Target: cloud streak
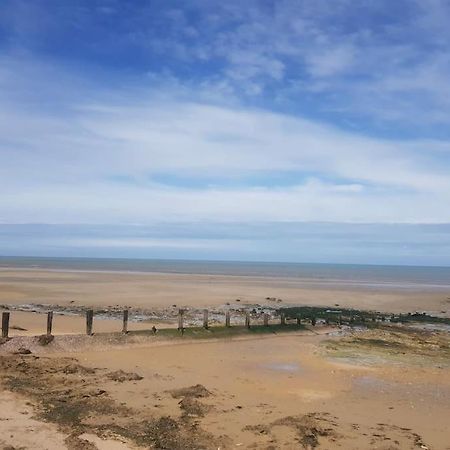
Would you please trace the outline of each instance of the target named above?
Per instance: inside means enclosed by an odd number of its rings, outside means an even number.
[[[174,220],[207,220],[212,217],[227,221],[242,219],[249,220],[371,222],[445,223],[450,221],[449,209],[442,207],[450,201],[450,182],[447,165],[441,163],[450,153],[449,142],[434,140],[392,140],[372,138],[301,117],[232,105],[195,102],[194,98],[159,89],[116,90],[110,100],[107,89],[67,81],[67,86],[61,89],[62,75],[47,68],[42,75],[60,81],[58,92],[66,90],[71,94],[61,100],[68,112],[63,118],[53,104],[39,108],[39,115],[32,109],[14,104],[1,109],[2,161],[0,172],[5,185],[0,201],[1,221],[6,222],[98,223],[104,218],[111,222],[139,223],[170,218]],[[5,77],[3,82],[6,92],[14,80]],[[40,82],[39,73],[34,66],[36,82]]]
[[[68,256],[81,257],[86,256],[131,258],[164,258],[209,259],[260,261],[295,261],[351,263],[406,264],[448,265],[448,256],[450,248],[450,225],[353,225],[333,223],[289,223],[261,222],[257,224],[240,223],[166,222],[152,225],[117,226],[105,225],[0,225],[0,245],[5,255],[28,256]]]

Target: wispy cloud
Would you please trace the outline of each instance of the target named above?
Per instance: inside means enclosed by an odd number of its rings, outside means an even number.
[[[144,222],[164,218],[196,220],[214,217],[224,220],[285,220],[363,222],[450,222],[448,208],[442,207],[450,201],[450,182],[447,165],[443,162],[450,152],[450,145],[447,141],[378,139],[340,130],[335,127],[300,117],[239,106],[199,103],[183,94],[138,88],[118,90],[108,99],[108,89],[69,80],[61,87],[65,75],[48,69],[42,74],[33,66],[36,83],[40,83],[42,75],[58,84],[57,92],[71,92],[61,100],[67,113],[62,117],[56,103],[45,104],[45,97],[52,94],[48,89],[34,107],[10,104],[0,111],[3,161],[0,172],[5,185],[0,201],[3,222],[75,222],[94,223],[106,218],[112,222]],[[5,77],[3,86],[18,82]],[[277,183],[275,172],[285,183]]]
[[[366,121],[379,132],[387,132],[386,123],[395,124],[403,132],[444,133],[448,126],[450,103],[445,84],[450,72],[450,33],[447,25],[450,19],[450,4],[444,0],[384,0],[373,2],[283,0],[267,2],[261,0],[214,2],[195,0],[189,3],[178,1],[169,3],[153,0],[135,7],[116,1],[92,2],[85,0],[62,4],[56,9],[49,0],[37,0],[32,4],[18,0],[6,0],[0,13],[0,24],[4,29],[9,49],[72,61],[140,73],[147,72],[210,85],[221,86],[247,102],[260,98],[268,105],[306,105],[316,114],[327,114],[328,119],[340,120],[329,115],[329,111],[337,111],[361,127],[367,127]],[[412,123],[416,129],[407,128]]]

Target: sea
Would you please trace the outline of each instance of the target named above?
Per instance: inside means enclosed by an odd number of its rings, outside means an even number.
[[[420,286],[450,289],[450,267],[408,266],[340,264],[267,262],[213,261],[144,259],[48,257],[0,257],[0,270],[9,268],[54,270],[69,271],[89,271],[141,273],[160,273],[218,275],[259,277],[291,278],[313,282],[335,282],[339,283],[401,286],[406,287]]]

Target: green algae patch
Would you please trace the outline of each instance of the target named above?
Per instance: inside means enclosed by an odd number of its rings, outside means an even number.
[[[386,326],[354,332],[339,339],[330,339],[322,342],[322,349],[328,357],[346,359],[356,363],[369,364],[384,363],[389,362],[416,365],[450,367],[450,334],[446,332],[422,330],[405,327]]]

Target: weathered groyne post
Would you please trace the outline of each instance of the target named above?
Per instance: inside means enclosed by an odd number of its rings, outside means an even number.
[[[122,332],[123,334],[127,334],[128,332],[128,325],[129,311],[128,309],[124,309],[123,312],[123,325]]]
[[[296,320],[297,325],[301,325],[301,316],[299,315],[297,315]]]
[[[286,317],[284,312],[282,311],[280,311],[280,324],[282,325],[286,325]]]
[[[245,324],[246,328],[250,329],[250,314],[247,310],[245,313]]]
[[[228,310],[226,311],[225,320],[225,326],[229,328],[231,326],[230,321],[230,311]]]
[[[10,316],[10,312],[3,312],[2,315],[2,338],[8,338],[9,336],[9,326]]]
[[[208,321],[208,311],[209,310],[205,309],[203,311],[203,327],[204,329],[208,329],[209,328]]]
[[[264,313],[263,318],[263,323],[265,327],[269,326],[269,315],[266,313]]]
[[[183,319],[184,317],[184,311],[183,309],[179,309],[178,316],[178,329],[179,331],[183,331],[184,329]]]
[[[91,309],[86,311],[86,334],[90,336],[93,335],[93,323],[94,311]]]
[[[51,336],[52,334],[53,315],[53,311],[49,311],[47,314],[47,336]]]

